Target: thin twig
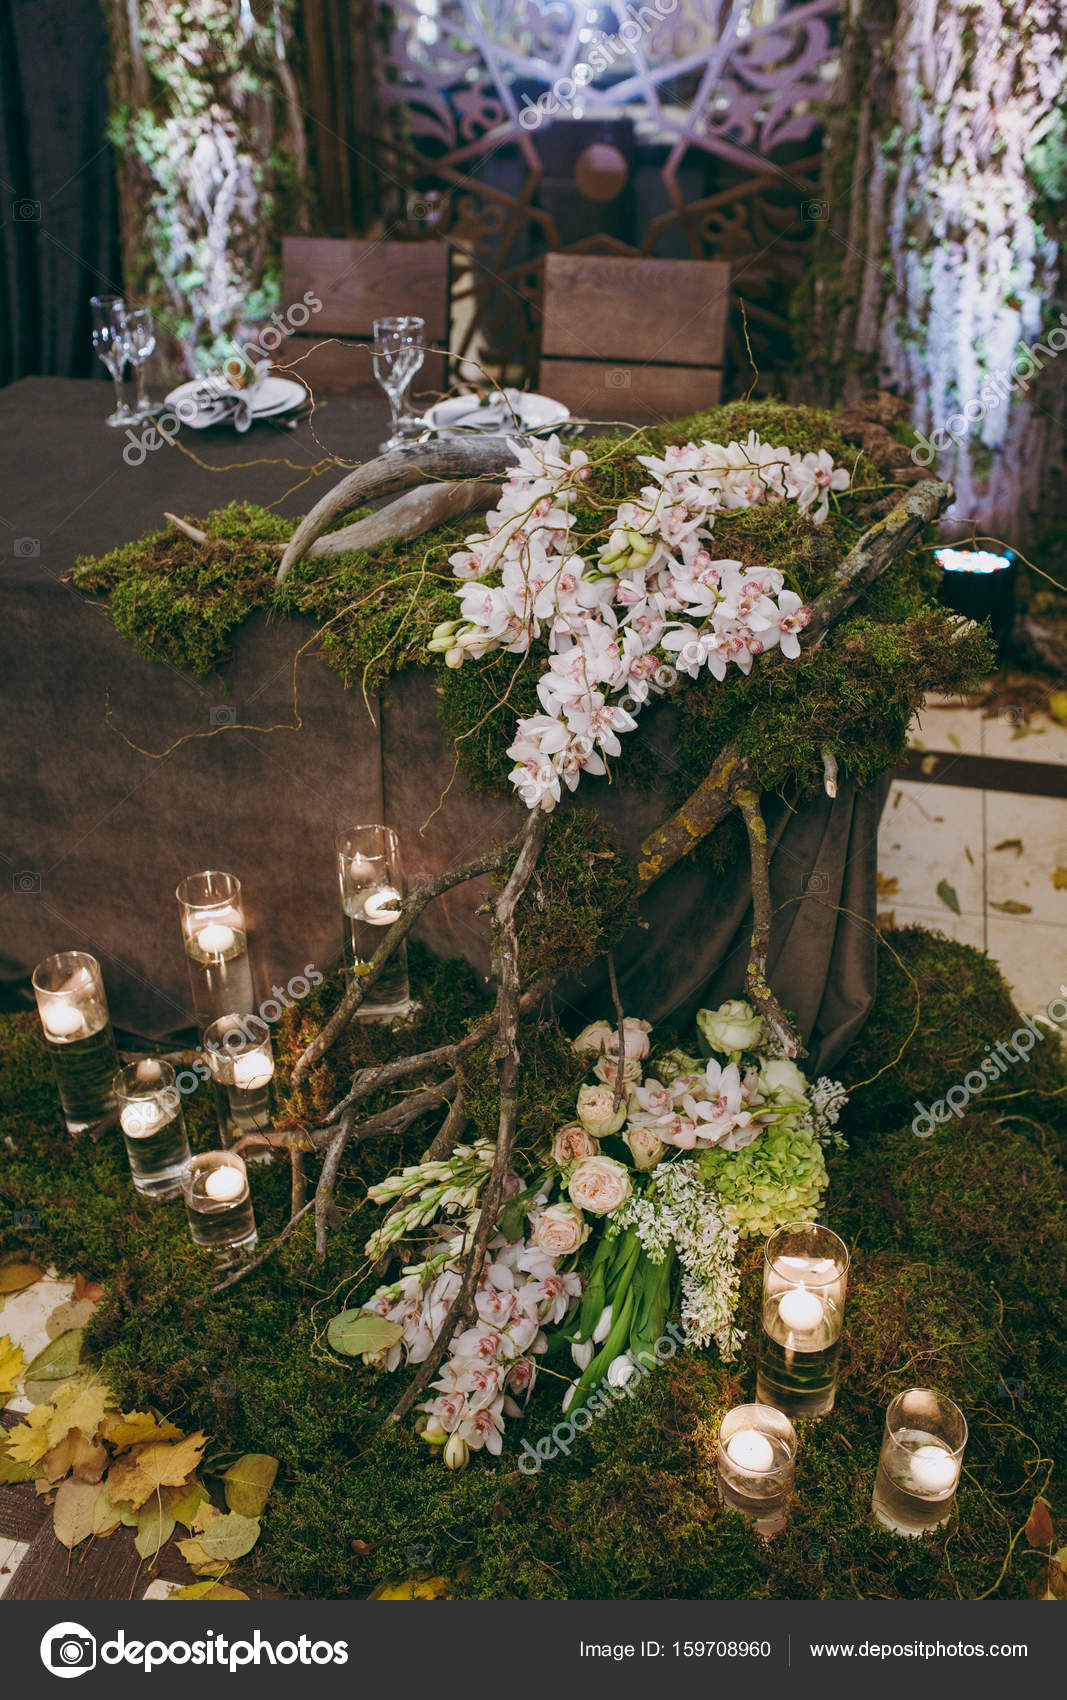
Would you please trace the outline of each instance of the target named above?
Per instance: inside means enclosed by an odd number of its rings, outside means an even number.
[[[245,1263],[214,1287],[212,1296],[216,1296],[245,1279],[270,1259],[288,1239],[298,1224],[313,1207],[315,1200],[310,1200],[289,1221],[277,1237],[260,1253],[253,1259]]]
[[[625,1040],[625,1018],[619,990],[613,952],[609,950],[606,954],[610,988],[616,1017],[618,1037],[619,1053],[613,1101],[613,1113],[618,1110],[625,1092],[625,1069],[626,1063]]]
[[[451,1156],[467,1125],[467,1117],[463,1092],[459,1087],[445,1120],[426,1153],[423,1162],[443,1161]]]
[[[306,1201],[306,1178],[303,1149],[294,1144],[290,1148],[291,1184],[291,1215],[297,1215]]]
[[[498,973],[497,1016],[497,1043],[500,1108],[494,1161],[482,1195],[476,1231],[466,1259],[460,1288],[424,1361],[392,1411],[390,1421],[400,1422],[435,1376],[460,1321],[470,1314],[490,1240],[494,1232],[517,1129],[519,1056],[517,1039],[520,999],[518,948],[514,916],[517,904],[535,870],[548,828],[548,819],[541,810],[533,810],[524,831],[520,853],[510,877],[493,909],[494,955]]]
[[[749,959],[746,972],[746,987],[753,1001],[779,1039],[788,1058],[807,1054],[766,979],[772,914],[766,825],[761,812],[758,793],[746,787],[738,787],[731,794],[745,821],[750,849],[753,920]]]
[[[404,940],[423,911],[434,899],[458,885],[501,869],[515,846],[514,841],[490,851],[455,869],[448,870],[418,887],[404,900],[397,919],[389,928],[364,973],[355,980],[314,1040],[308,1045],[297,1061],[292,1072],[292,1085],[296,1087],[346,1028],[376,982],[387,960],[399,944]]]
[[[354,1109],[349,1109],[342,1118],[340,1127],[333,1137],[324,1160],[314,1198],[315,1216],[315,1261],[320,1264],[325,1260],[329,1209],[332,1202],[340,1161],[352,1132],[355,1115]]]

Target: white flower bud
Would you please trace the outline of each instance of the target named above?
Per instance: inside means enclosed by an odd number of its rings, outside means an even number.
[[[594,1354],[594,1347],[593,1340],[578,1342],[572,1342],[571,1349],[572,1358],[576,1366],[583,1372],[592,1361]]]
[[[612,1319],[613,1307],[609,1303],[603,1310],[594,1330],[592,1338],[595,1343],[600,1344],[606,1340],[610,1332]]]
[[[449,1438],[443,1452],[443,1460],[447,1468],[451,1470],[460,1470],[466,1468],[469,1458],[469,1451],[466,1441],[457,1433],[453,1433]]]
[[[613,1360],[607,1371],[607,1381],[612,1388],[621,1388],[625,1386],[636,1372],[636,1365],[628,1353],[624,1353]]]

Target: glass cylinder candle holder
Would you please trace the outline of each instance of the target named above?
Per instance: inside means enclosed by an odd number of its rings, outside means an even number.
[[[216,1151],[198,1155],[187,1162],[182,1172],[181,1181],[191,1236],[196,1245],[215,1251],[223,1260],[233,1253],[251,1250],[256,1245],[257,1231],[245,1164],[241,1157],[232,1151]]]
[[[965,1417],[953,1402],[933,1390],[912,1388],[895,1396],[888,1408],[872,1501],[873,1514],[886,1528],[905,1536],[918,1536],[947,1522],[953,1508],[968,1432]]]
[[[185,878],[176,890],[196,1019],[201,1032],[219,1016],[234,1012],[250,1013],[255,1006],[240,881],[229,873],[208,870]]]
[[[404,881],[396,833],[384,825],[369,825],[354,828],[339,835],[336,846],[344,925],[344,953],[346,982],[350,988],[366,972],[387,928],[398,918],[404,894]],[[409,1013],[411,1006],[406,940],[391,955],[364,1003],[358,1008],[359,1019],[386,1020]]]
[[[115,1108],[113,1085],[118,1059],[99,964],[90,954],[72,951],[50,956],[36,966],[32,980],[46,1045],[51,1057],[64,1118],[71,1134],[85,1131]]]
[[[178,1196],[181,1190],[181,1172],[190,1154],[174,1067],[164,1059],[144,1058],[121,1068],[114,1078],[114,1090],[119,1112],[119,1120],[135,1189],[146,1196],[161,1200]]]
[[[781,1227],[769,1238],[765,1248],[761,1343],[757,1384],[757,1400],[777,1407],[791,1417],[818,1417],[832,1410],[834,1402],[850,1252],[837,1234],[814,1222],[796,1222]]]
[[[758,1533],[769,1537],[784,1527],[794,1488],[797,1435],[787,1416],[776,1408],[759,1403],[736,1407],[727,1413],[720,1426],[717,1448],[718,1499],[725,1509],[739,1511],[752,1521]]]
[[[231,1013],[219,1018],[205,1030],[203,1041],[204,1056],[215,1084],[220,1127],[224,1145],[253,1133],[268,1131],[272,1124],[272,1084],[274,1069],[269,1026],[260,1017]]]

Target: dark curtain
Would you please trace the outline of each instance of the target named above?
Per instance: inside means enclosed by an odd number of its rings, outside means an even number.
[[[121,293],[116,199],[111,150],[105,134],[108,115],[108,50],[106,26],[100,0],[0,0],[0,385],[25,375],[106,376],[90,345],[89,299],[95,293]]]

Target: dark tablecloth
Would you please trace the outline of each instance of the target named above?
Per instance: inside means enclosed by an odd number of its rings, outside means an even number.
[[[84,949],[101,958],[115,1024],[154,1039],[175,1036],[193,1021],[173,890],[184,875],[206,867],[230,870],[243,880],[258,998],[311,965],[333,966],[341,944],[332,844],[336,829],[382,818],[399,830],[410,879],[445,867],[512,831],[525,812],[510,800],[475,797],[459,777],[434,813],[452,769],[451,746],[428,673],[413,670],[393,681],[372,718],[360,696],[310,653],[296,668],[299,728],[293,713],[294,657],[315,628],[308,622],[251,618],[218,676],[201,681],[132,653],[101,606],[59,581],[80,553],[97,554],[161,524],[163,511],[198,514],[236,499],[275,503],[288,515],[305,511],[340,474],[309,475],[327,449],[357,463],[373,453],[385,425],[384,406],[335,398],[315,414],[315,433],[258,426],[247,437],[187,432],[183,440],[199,459],[163,446],[132,468],[121,459],[126,437],[103,424],[107,396],[99,384],[29,378],[0,391],[0,637],[6,708],[0,787],[4,873],[0,897],[0,978],[8,1008],[26,1005],[33,964],[56,949]],[[782,1000],[797,1011],[817,1065],[829,1066],[841,1055],[870,1008],[875,982],[874,933],[835,908],[873,919],[880,788],[857,791],[844,778],[838,799],[769,809],[776,905],[770,975]],[[664,878],[643,902],[643,920],[617,953],[627,1013],[684,1022],[700,1004],[739,992],[747,953],[748,869],[740,865],[723,875],[685,864]],[[584,783],[580,801],[601,807],[630,849],[668,812],[668,768],[675,763],[669,708],[646,717],[640,735],[654,740],[664,779],[651,790]],[[418,931],[436,949],[487,967],[484,918],[475,916],[478,889],[465,887],[432,905]],[[609,1011],[603,975],[595,969],[584,985],[564,988],[564,1001],[586,1017]]]

